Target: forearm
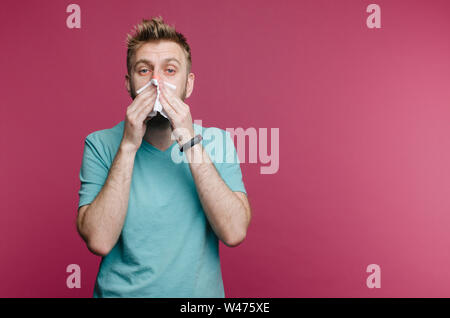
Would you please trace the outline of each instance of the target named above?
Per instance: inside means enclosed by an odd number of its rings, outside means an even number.
[[[199,196],[202,205],[208,220],[212,228],[220,240],[222,240],[226,245],[233,246],[237,245],[245,238],[248,225],[248,221],[245,208],[242,202],[229,188],[217,171],[209,156],[200,143],[186,151],[186,156],[189,162],[190,168]]]
[[[110,169],[106,182],[97,196],[88,208],[81,222],[80,232],[91,250],[101,251],[100,254],[107,254],[113,248],[117,241],[122,230],[128,206],[129,194],[135,157],[135,151],[121,145],[118,150]]]

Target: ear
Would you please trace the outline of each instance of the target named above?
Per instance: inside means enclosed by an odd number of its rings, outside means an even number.
[[[189,72],[187,81],[186,98],[188,98],[191,94],[192,92],[194,87],[194,83],[195,77],[194,73],[190,73]]]
[[[125,77],[125,87],[129,94],[130,94],[131,89],[130,84],[130,78],[128,74],[126,74]]]

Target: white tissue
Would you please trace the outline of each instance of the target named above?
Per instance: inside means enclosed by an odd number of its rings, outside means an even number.
[[[160,102],[159,98],[160,94],[159,85],[157,79],[152,79],[152,80],[135,92],[139,94],[146,89],[149,85],[154,84],[157,88],[157,95],[155,103],[152,112],[149,113],[148,117],[152,117],[156,116],[157,112],[160,112],[162,116],[163,116],[168,119],[168,115],[167,114],[164,110]],[[172,84],[165,81],[164,80],[165,85],[169,87],[174,90],[176,89],[176,86]]]

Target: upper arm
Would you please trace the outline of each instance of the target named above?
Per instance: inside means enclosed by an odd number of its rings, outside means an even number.
[[[79,176],[80,178],[79,201],[78,207],[92,203],[105,184],[109,171],[109,162],[103,145],[96,135],[90,134],[85,140],[82,162]]]
[[[219,160],[216,167],[220,176],[229,188],[229,189],[235,193],[240,193],[240,199],[244,199],[244,197],[246,202],[246,191],[245,186],[243,180],[239,157],[230,134],[228,131],[225,131],[223,137],[224,139],[222,147],[223,152],[222,152],[222,156],[215,154],[213,157]],[[220,150],[221,146],[218,146]],[[221,151],[218,151],[219,154]]]
[[[250,223],[251,219],[251,208],[246,193],[238,191],[234,191],[236,192],[233,192],[242,202],[245,208],[246,212],[247,219],[248,221],[247,225]]]
[[[78,208],[77,225],[78,231],[80,230],[80,226],[85,214],[87,210],[90,205],[89,203]]]

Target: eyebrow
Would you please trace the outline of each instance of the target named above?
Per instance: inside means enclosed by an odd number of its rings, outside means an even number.
[[[167,63],[173,61],[177,62],[181,67],[181,62],[177,59],[173,57],[169,57],[171,58],[167,58],[162,61]],[[135,63],[135,67],[140,63],[144,63],[149,65],[153,63],[147,59],[140,59]]]

